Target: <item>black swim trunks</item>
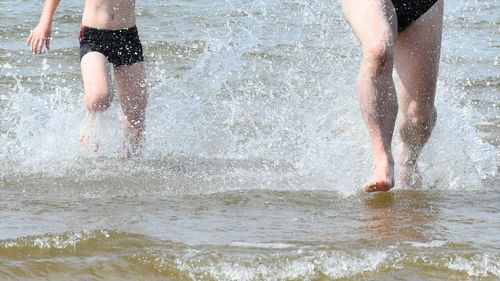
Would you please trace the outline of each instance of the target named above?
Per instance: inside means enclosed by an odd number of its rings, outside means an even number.
[[[80,31],[79,39],[80,43],[80,61],[84,55],[90,52],[98,52],[107,57],[108,61],[116,67],[123,65],[130,65],[144,60],[142,46],[136,26],[130,28],[118,30],[106,30],[87,27],[82,25]]]
[[[398,22],[398,31],[401,32],[409,26],[416,20],[428,11],[438,0],[392,0],[394,6],[396,11]]]

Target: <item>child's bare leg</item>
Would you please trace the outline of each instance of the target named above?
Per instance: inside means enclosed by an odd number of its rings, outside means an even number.
[[[342,2],[345,15],[361,45],[363,53],[359,75],[357,88],[362,114],[368,130],[372,146],[375,165],[375,169],[371,178],[362,186],[365,192],[386,191],[392,188],[394,184],[394,162],[391,149],[391,145],[398,108],[397,99],[392,76],[394,57],[394,46],[397,35],[396,16],[392,2],[388,0],[371,0],[357,1],[346,0]]]
[[[145,124],[145,113],[148,99],[146,82],[145,81],[145,71],[143,62],[139,62],[131,65],[125,65],[119,66],[114,69],[115,78],[120,96],[120,101],[124,115],[125,136],[126,136],[130,148],[130,152],[135,153],[140,146],[143,136]]]
[[[107,65],[107,59],[103,54],[96,52],[89,52],[82,57],[81,64],[82,75],[84,84],[84,101],[88,112],[82,130],[80,138],[81,145],[86,148],[89,143],[89,137],[94,130],[97,122],[96,114],[107,109],[110,106],[112,98],[109,67]],[[98,148],[98,143],[94,140],[90,140],[94,142],[93,147],[95,152]]]
[[[399,77],[398,88],[400,94],[401,114],[399,129],[402,141],[401,150],[401,163],[399,179],[400,183],[403,187],[421,187],[421,176],[417,164],[418,158],[423,147],[430,137],[435,124],[437,115],[434,105],[441,41],[443,8],[443,4],[440,0],[430,10],[404,31],[400,33],[396,45],[395,65]]]

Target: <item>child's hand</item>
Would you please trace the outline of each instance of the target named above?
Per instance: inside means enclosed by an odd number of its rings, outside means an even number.
[[[27,40],[26,44],[30,46],[31,46],[33,55],[34,54],[39,54],[41,53],[43,49],[43,45],[45,44],[46,48],[50,49],[51,32],[51,28],[45,28],[38,26],[33,30],[32,30]]]

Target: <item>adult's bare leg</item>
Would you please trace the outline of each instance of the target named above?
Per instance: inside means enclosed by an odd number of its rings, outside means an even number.
[[[392,155],[391,146],[396,117],[398,110],[398,103],[392,76],[394,59],[394,48],[397,35],[397,20],[393,4],[390,0],[366,0],[360,1],[342,0],[344,13],[356,36],[360,42],[363,54],[357,84],[357,90],[363,117],[369,132],[375,164],[375,169],[371,178],[362,186],[365,192],[386,191],[394,187],[394,160]]]
[[[396,42],[395,67],[399,77],[397,84],[400,97],[400,103],[401,115],[398,126],[402,142],[400,149],[400,166],[399,184],[404,187],[421,187],[421,175],[417,165],[418,158],[422,149],[430,137],[436,121],[437,115],[434,104],[439,65],[442,29],[443,9],[443,1],[438,1],[434,6],[415,22],[399,34]]]
[[[131,65],[123,65],[115,68],[114,71],[116,83],[120,94],[120,101],[124,115],[124,121],[125,135],[128,141],[129,153],[135,153],[140,146],[143,136],[145,125],[145,117],[148,98],[147,91],[147,86],[145,80],[145,71],[143,62],[139,62]]]
[[[84,86],[84,101],[88,111],[81,131],[80,140],[82,146],[86,148],[88,146],[90,136],[96,129],[97,116],[98,112],[104,111],[110,106],[112,99],[111,81],[109,68],[107,64],[107,59],[103,54],[96,52],[89,52],[82,57],[81,64],[81,68]],[[94,138],[93,150],[96,151],[99,146],[98,142]]]

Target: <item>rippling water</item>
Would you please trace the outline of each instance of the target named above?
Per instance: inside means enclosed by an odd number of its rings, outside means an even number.
[[[147,115],[146,145],[142,157],[128,160],[123,156],[120,111],[117,101],[102,118],[98,134],[102,147],[96,154],[79,148],[78,136],[84,115],[77,37],[83,3],[73,0],[61,2],[56,18],[51,52],[32,57],[24,43],[30,29],[38,21],[40,2],[12,5],[11,1],[0,0],[0,280],[19,280],[440,280],[495,280],[500,278],[500,180],[497,161],[500,150],[499,4],[495,1],[447,1],[440,77],[437,97],[438,125],[420,160],[426,185],[419,191],[396,189],[389,194],[368,195],[359,193],[359,186],[371,171],[371,154],[353,86],[359,62],[359,46],[343,18],[338,1],[138,1],[138,28],[145,48],[150,99]]]

